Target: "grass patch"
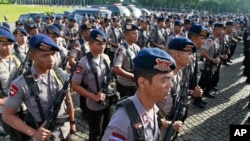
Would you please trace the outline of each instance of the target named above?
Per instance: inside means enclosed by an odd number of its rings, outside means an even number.
[[[61,13],[66,10],[73,10],[73,8],[72,6],[68,7],[56,6],[51,6],[33,5],[16,5],[8,4],[10,5],[4,4],[0,4],[0,21],[4,21],[4,16],[5,14],[8,18],[8,22],[14,22],[19,19],[20,14],[25,14],[31,12],[50,12],[54,11],[56,13]]]

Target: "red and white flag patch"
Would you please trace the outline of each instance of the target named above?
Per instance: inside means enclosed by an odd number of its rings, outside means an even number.
[[[127,138],[122,135],[118,133],[114,132],[112,132],[112,134],[109,139],[109,141],[125,141],[126,139]]]
[[[10,86],[9,95],[12,96],[13,96],[17,94],[18,93],[18,89],[17,86],[13,85]]]
[[[77,74],[80,74],[82,71],[82,67],[81,66],[77,66],[76,71]]]

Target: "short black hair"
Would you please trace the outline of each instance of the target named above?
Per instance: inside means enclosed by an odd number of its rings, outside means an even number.
[[[138,81],[139,77],[142,77],[148,80],[149,80],[150,84],[152,82],[152,78],[157,74],[159,74],[159,72],[154,72],[150,71],[152,72],[148,71],[134,69],[134,81],[138,87]]]

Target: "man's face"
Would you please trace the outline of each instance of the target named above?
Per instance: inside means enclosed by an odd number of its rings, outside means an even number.
[[[3,41],[5,42],[0,41],[0,53],[2,57],[4,57],[12,54],[13,52],[13,46],[14,46],[13,42],[7,42]]]
[[[172,72],[169,73],[157,74],[153,76],[151,82],[148,80],[144,78],[142,78],[144,82],[143,81],[144,87],[144,91],[150,98],[151,99],[157,101],[161,99],[163,99],[168,95],[170,94],[171,89],[173,86],[173,84],[171,80],[174,74],[173,70]],[[139,86],[141,85],[140,83]]]
[[[95,54],[102,54],[103,53],[106,46],[106,42],[91,41],[90,40],[89,45],[90,47],[92,52]]]
[[[30,36],[33,36],[39,33],[38,29],[30,29],[29,32]]]
[[[37,51],[30,52],[30,59],[34,61],[34,65],[38,68],[42,70],[47,70],[52,69],[55,64],[56,58],[57,60],[56,55],[56,51],[45,51],[35,50]]]
[[[17,42],[20,43],[25,43],[27,40],[27,36],[26,36],[22,33],[17,33],[15,36]]]
[[[138,36],[138,30],[134,30],[132,31],[127,31],[125,35],[128,40],[132,43],[133,43],[137,42],[139,34]]]
[[[195,39],[194,43],[196,44],[197,48],[202,48],[203,44],[204,45],[206,38],[207,37],[201,36],[197,36]]]

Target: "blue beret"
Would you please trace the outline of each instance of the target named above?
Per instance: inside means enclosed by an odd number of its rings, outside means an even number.
[[[161,16],[157,18],[157,22],[164,22],[165,20],[165,18]]]
[[[207,28],[204,26],[200,24],[193,24],[189,29],[189,31],[188,32],[197,34],[201,36],[208,37],[209,36],[209,32]]]
[[[144,18],[140,20],[142,21],[140,22],[146,23],[150,25],[150,21],[148,19]]]
[[[18,20],[18,21],[15,22],[15,25],[24,25],[23,22]]]
[[[9,30],[10,30],[10,26],[7,22],[3,22],[2,25],[3,26],[7,28]]]
[[[97,29],[93,29],[90,33],[90,38],[91,38],[96,41],[101,42],[106,42],[107,40],[107,35],[101,30]]]
[[[76,21],[75,17],[71,16],[69,19],[70,22],[76,22]]]
[[[214,27],[224,28],[225,27],[223,23],[219,22],[218,22],[214,24]]]
[[[53,25],[50,25],[46,27],[46,32],[50,34],[53,34],[57,36],[61,36],[61,32],[60,31],[58,27],[57,29],[57,27]]]
[[[62,24],[54,23],[52,24],[55,26],[60,30],[62,30],[63,25]]]
[[[29,25],[29,29],[38,29],[38,27],[36,23],[30,23]]]
[[[236,23],[235,22],[230,20],[231,21],[227,21],[225,25],[228,26],[235,26]]]
[[[174,25],[179,26],[183,26],[184,25],[182,21],[180,20],[175,20]]]
[[[80,30],[88,30],[93,28],[92,24],[83,24],[80,26]]]
[[[3,37],[9,39],[7,40],[6,41],[6,42],[11,41],[11,42],[15,42],[15,39],[13,35],[8,31],[4,29],[1,29],[0,27],[0,37],[1,41],[5,41],[3,38]]]
[[[195,52],[196,50],[196,46],[190,39],[183,37],[177,37],[179,38],[175,38],[171,40],[168,46],[168,49],[183,51],[190,51]]]
[[[17,33],[21,33],[25,35],[25,36],[29,36],[28,35],[27,31],[23,28],[18,27],[18,28],[15,29],[13,33],[16,34]]]
[[[117,22],[121,20],[116,16],[115,15],[112,19],[113,22]]]
[[[123,27],[124,32],[125,31],[129,31],[138,30],[139,32],[139,29],[136,25],[132,24],[125,24]]]
[[[29,43],[30,47],[35,48],[42,51],[52,51],[50,50],[60,51],[59,47],[57,45],[51,38],[46,35],[42,34],[35,34],[37,35],[32,36],[29,41]]]
[[[6,27],[4,26],[0,26],[0,30],[1,29],[5,30],[9,32],[11,31]]]
[[[141,70],[145,71],[162,73],[166,73],[170,72],[176,68],[176,64],[173,58],[167,53],[165,51],[158,48],[146,48],[139,51],[139,52],[133,60],[135,70]]]

